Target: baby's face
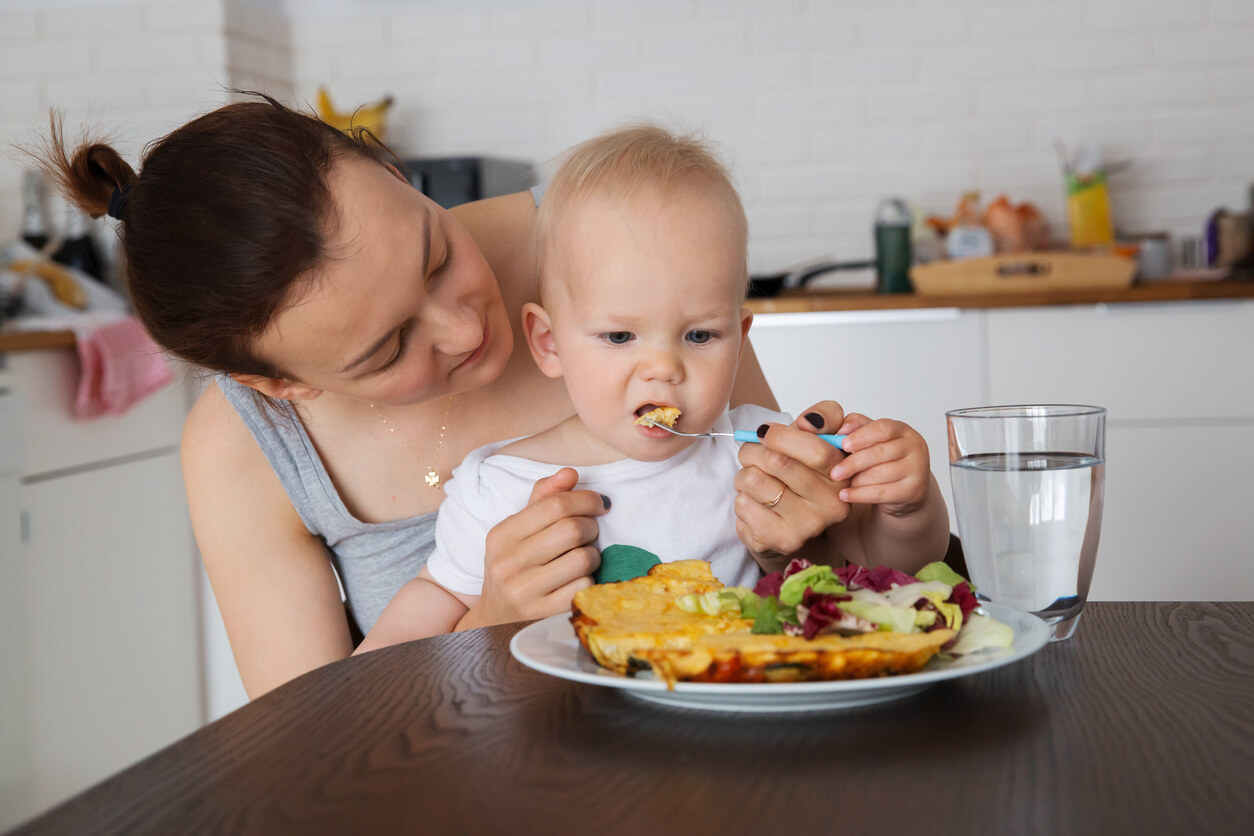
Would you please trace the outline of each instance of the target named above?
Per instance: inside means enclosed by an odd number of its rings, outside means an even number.
[[[593,197],[584,198],[564,217],[551,250],[548,304],[561,370],[574,405],[585,425],[603,444],[632,459],[654,461],[669,458],[692,442],[657,429],[633,424],[637,417],[656,406],[675,406],[682,411],[675,429],[686,432],[706,432],[727,406],[751,315],[742,305],[746,274],[743,233],[725,204],[702,189],[691,189],[663,198],[650,190],[625,202]]]

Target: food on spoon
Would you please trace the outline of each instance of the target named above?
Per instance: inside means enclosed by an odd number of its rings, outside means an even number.
[[[968,583],[942,564],[931,564],[914,577],[882,567],[834,570],[795,559],[785,571],[765,576],[754,589],[724,587],[711,573],[709,562],[692,560],[661,564],[635,580],[599,585],[582,590],[574,596],[571,621],[579,641],[600,665],[621,675],[650,670],[672,688],[676,682],[775,682],[869,678],[917,671],[973,623],[980,626],[964,646],[965,652],[1012,645],[1013,633],[1007,626],[973,613],[977,605]]]
[[[656,407],[646,412],[635,419],[634,424],[639,425],[646,425],[653,423],[662,425],[673,428],[681,412],[679,408],[671,406]]]

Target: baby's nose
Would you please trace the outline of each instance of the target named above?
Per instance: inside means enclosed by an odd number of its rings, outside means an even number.
[[[683,378],[683,364],[675,352],[665,349],[650,351],[640,366],[641,375],[645,380],[656,381],[662,381],[674,384],[681,382]]]

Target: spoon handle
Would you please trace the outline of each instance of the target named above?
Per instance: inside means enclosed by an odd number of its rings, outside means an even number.
[[[744,443],[760,443],[761,439],[759,439],[755,431],[738,430],[733,433],[735,440]],[[819,434],[817,437],[837,448],[841,448],[846,435],[840,434]]]

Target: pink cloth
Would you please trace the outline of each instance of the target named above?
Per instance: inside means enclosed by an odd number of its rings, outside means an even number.
[[[76,345],[80,363],[80,376],[75,405],[76,415],[80,418],[93,418],[103,413],[122,414],[137,402],[174,379],[174,374],[158,347],[135,318],[129,316],[94,328],[78,330]]]

